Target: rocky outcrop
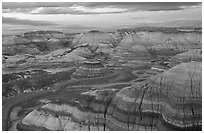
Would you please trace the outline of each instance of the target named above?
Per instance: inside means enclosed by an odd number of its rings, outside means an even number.
[[[186,52],[179,54],[178,54],[174,56],[169,59],[170,60],[170,64],[169,62],[168,66],[172,67],[178,64],[185,62],[189,62],[194,61],[201,62],[202,60],[202,49],[193,49],[195,50],[190,50]]]

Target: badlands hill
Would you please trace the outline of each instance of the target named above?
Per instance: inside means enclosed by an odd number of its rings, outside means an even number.
[[[113,130],[134,130],[132,131],[141,130],[149,131],[156,130],[163,130],[167,131],[172,130],[202,130],[202,74],[202,34],[200,29],[192,28],[158,28],[149,27],[145,28],[140,28],[124,29],[109,33],[97,31],[91,31],[86,33],[74,34],[67,34],[56,31],[36,31],[14,36],[3,36],[2,77],[2,130],[32,131],[49,130],[59,131],[66,130],[98,130],[102,131]]]
[[[112,53],[114,49],[114,47],[118,44],[118,40],[116,36],[112,33],[106,33],[101,31],[94,30],[90,31],[90,32],[77,35],[75,37],[73,41],[73,46],[77,46],[86,45],[92,48],[93,51],[97,53]]]
[[[145,46],[140,43],[137,42],[137,39],[134,33],[132,33],[130,34],[123,37],[123,38],[116,48],[113,54],[112,60],[117,61],[115,62],[123,63],[125,65],[137,67],[141,67],[145,65],[147,65],[148,61],[152,58],[152,56],[150,52]]]
[[[202,34],[196,33],[179,33],[175,34],[171,33],[153,32],[138,32],[133,35],[126,35],[129,37],[124,37],[122,41],[120,43],[121,45],[119,46],[130,47],[134,47],[134,44],[138,44],[142,45],[148,49],[156,54],[167,54],[173,52],[175,52],[186,51],[190,49],[201,48],[202,40],[201,38]]]
[[[110,74],[112,74],[112,70],[111,72],[108,68],[104,67],[99,61],[92,60],[88,60],[90,61],[87,61],[74,72],[71,76],[73,79],[84,79],[89,78],[87,79],[91,78],[92,79],[109,75]]]
[[[68,35],[58,31],[40,31],[28,32],[21,35],[3,35],[2,40],[2,47],[3,51],[2,51],[4,55],[29,54],[35,54],[43,52],[49,52],[58,49],[62,49],[67,47],[69,48],[73,48],[81,46],[89,46],[94,52],[99,53],[113,53],[116,46],[138,49],[139,48],[134,47],[135,44],[139,44],[154,54],[158,55],[162,54],[165,55],[168,53],[173,54],[189,50],[190,49],[201,48],[201,44],[202,42],[201,37],[201,33],[194,31],[189,32],[182,29],[178,31],[178,29],[172,30],[174,31],[164,32],[165,29],[147,29],[143,29],[125,30],[120,30],[113,33],[107,33],[99,31],[94,30],[87,33],[83,33],[74,35]]]
[[[113,129],[121,128],[125,128],[125,130],[174,130],[176,129],[187,130],[192,128],[197,129],[201,128],[201,110],[202,106],[201,103],[202,99],[201,92],[202,87],[201,75],[202,77],[201,71],[202,67],[200,62],[196,62],[194,63],[183,63],[176,66],[172,68],[161,74],[151,77],[141,84],[131,87],[125,88],[118,92],[112,101],[112,104],[116,106],[112,109],[109,109],[110,111],[114,116],[114,123],[121,123],[119,124],[114,124],[115,128]],[[115,108],[118,111],[114,111]]]
[[[120,32],[125,34],[120,42],[116,47],[114,52],[111,57],[112,61],[111,62],[115,65],[119,63],[121,63],[126,66],[138,67],[142,67],[147,66],[149,61],[153,60],[155,58],[159,58],[163,60],[163,59],[167,61],[169,57],[192,49],[198,49],[202,47],[202,34],[195,32],[189,32],[191,33],[186,32],[168,31],[170,32],[156,31],[145,31],[147,29],[144,29],[144,31],[138,31],[137,32],[129,30],[119,31]]]

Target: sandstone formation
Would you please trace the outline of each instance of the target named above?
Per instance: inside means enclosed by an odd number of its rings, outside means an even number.
[[[179,54],[178,54],[174,56],[169,59],[170,61],[170,63],[168,64],[170,67],[174,66],[183,62],[187,62],[196,61],[201,62],[202,60],[202,49],[192,49],[194,50],[190,50],[186,52]]]
[[[94,78],[92,79],[96,78],[101,77],[108,75],[112,73],[109,69],[103,66],[99,61],[91,60],[89,61],[87,61],[83,63],[83,65],[78,68],[71,76],[73,79],[79,79]]]

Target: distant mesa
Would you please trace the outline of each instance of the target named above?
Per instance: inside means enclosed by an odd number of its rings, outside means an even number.
[[[32,31],[28,32],[25,32],[24,35],[25,36],[39,34],[64,34],[62,32],[58,31]]]
[[[112,73],[112,71],[111,71],[100,63],[99,61],[93,60],[88,60],[90,61],[85,61],[71,76],[73,79],[92,79],[101,77],[106,76]]]
[[[2,40],[3,40],[2,44],[13,44],[18,43],[18,44],[22,43],[37,42],[48,41],[50,39],[55,39],[53,40],[59,39],[63,39],[63,38],[65,39],[66,38],[65,34],[61,33],[63,32],[55,31],[31,31],[29,32],[25,32],[24,34],[18,35],[11,35],[3,36]]]
[[[65,34],[59,31],[30,31],[32,32],[28,32],[24,33],[24,37],[27,38],[27,37],[30,38],[31,37],[32,38],[36,38],[36,39],[40,37],[45,39],[49,39],[47,40],[52,39],[56,39],[54,40],[64,38],[66,37]]]
[[[68,36],[62,33],[63,32],[55,31],[30,31],[32,32],[27,32],[21,35],[11,35],[3,36],[2,39],[3,54],[9,55],[24,54],[29,54],[38,53],[46,51],[52,51],[57,49],[64,48],[70,46],[71,40],[71,39],[67,37]],[[9,44],[11,45],[6,45]]]

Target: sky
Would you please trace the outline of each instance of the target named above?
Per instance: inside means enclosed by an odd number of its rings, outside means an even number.
[[[86,32],[91,30],[113,31],[118,29],[125,28],[151,26],[167,26],[171,27],[180,26],[195,26],[202,27],[202,3],[196,2],[130,2],[76,2],[78,3],[70,2],[2,2],[2,28],[3,34],[15,34],[33,30],[57,30],[68,33]]]

